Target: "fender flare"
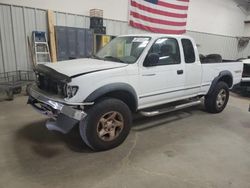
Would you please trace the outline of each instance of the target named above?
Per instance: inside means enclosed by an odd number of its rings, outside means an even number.
[[[233,76],[231,72],[226,70],[225,71],[221,71],[218,76],[213,79],[215,80],[213,80],[210,88],[207,94],[207,95],[211,94],[211,93],[219,81],[225,76],[229,76],[232,80],[232,85],[233,83]]]
[[[113,84],[108,84],[101,87],[92,92],[84,101],[85,102],[92,102],[108,93],[118,91],[123,91],[128,93],[132,96],[135,103],[135,107],[137,110],[138,105],[138,101],[137,94],[134,88],[130,85],[126,83],[111,83]]]

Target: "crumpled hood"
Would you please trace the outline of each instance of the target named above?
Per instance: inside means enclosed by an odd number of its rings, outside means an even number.
[[[54,70],[67,76],[72,77],[83,74],[92,72],[105,70],[112,69],[116,68],[123,67],[127,66],[127,64],[120,63],[109,61],[100,60],[96,59],[85,58],[83,59],[79,59],[63,61],[55,63],[50,63],[46,64],[46,66]]]

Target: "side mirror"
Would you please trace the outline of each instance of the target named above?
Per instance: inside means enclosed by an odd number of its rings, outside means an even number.
[[[156,66],[158,64],[159,60],[159,54],[155,53],[152,53],[148,54],[148,55],[145,60],[143,64],[145,67]]]

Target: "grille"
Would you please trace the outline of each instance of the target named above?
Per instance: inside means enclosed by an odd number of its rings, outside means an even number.
[[[51,78],[45,75],[43,75],[39,74],[38,77],[38,87],[42,90],[48,92],[48,93],[57,95],[62,97],[66,97],[65,96],[64,88],[65,84],[61,82]]]
[[[250,64],[244,64],[242,77],[250,77]]]

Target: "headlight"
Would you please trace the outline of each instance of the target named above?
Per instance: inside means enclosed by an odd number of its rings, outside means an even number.
[[[66,85],[65,90],[65,94],[67,98],[71,98],[76,95],[76,94],[78,90],[78,86],[76,86]]]

